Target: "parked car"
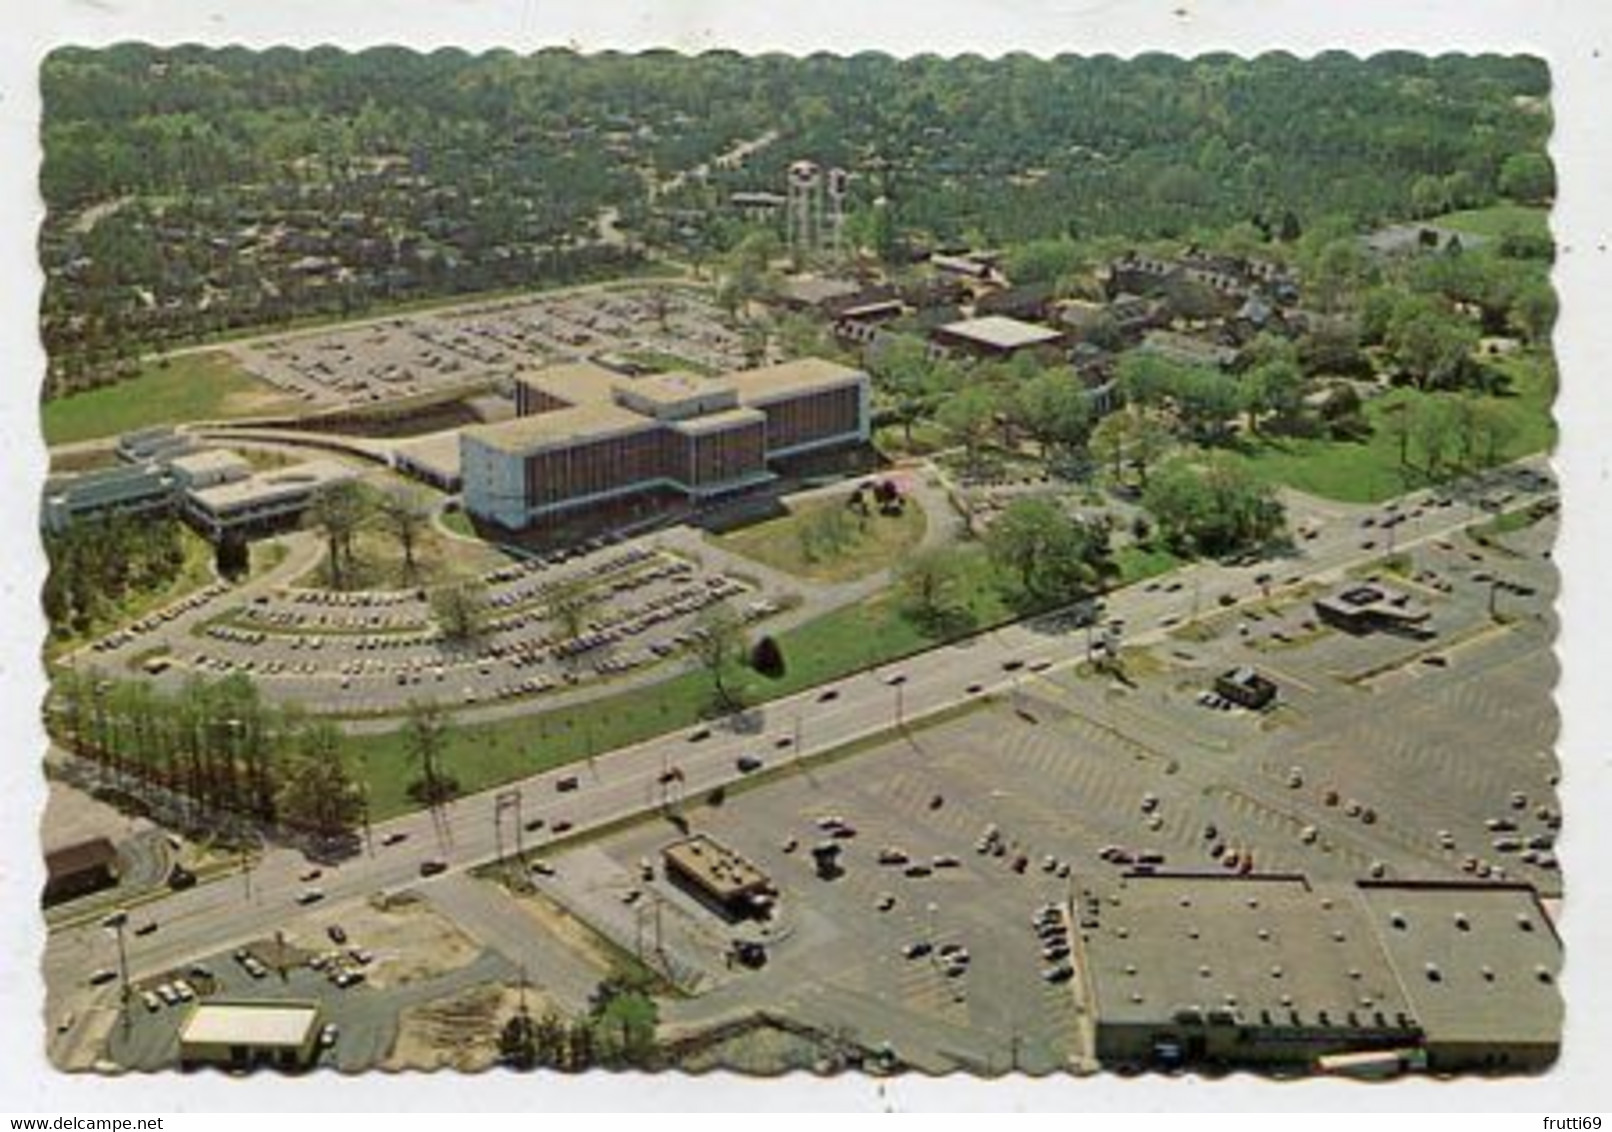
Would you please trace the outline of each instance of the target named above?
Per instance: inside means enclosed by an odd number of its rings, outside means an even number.
[[[419,873],[421,877],[431,877],[445,872],[448,866],[444,860],[434,858],[422,861],[419,867]]]

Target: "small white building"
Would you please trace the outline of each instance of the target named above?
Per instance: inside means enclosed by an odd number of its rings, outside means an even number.
[[[182,1069],[208,1065],[243,1071],[263,1066],[284,1070],[309,1068],[317,1055],[320,1032],[320,1007],[317,1002],[300,1000],[218,1000],[196,1003],[180,1030],[180,1061]]]

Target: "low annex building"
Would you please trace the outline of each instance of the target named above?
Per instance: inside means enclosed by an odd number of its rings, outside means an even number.
[[[120,862],[116,847],[105,836],[91,838],[49,850],[46,854],[46,882],[42,902],[47,906],[116,885],[120,878]]]
[[[740,854],[702,833],[667,845],[661,852],[667,877],[724,915],[741,918],[764,914],[772,905],[777,893],[769,877]]]
[[[1374,582],[1363,582],[1345,586],[1315,600],[1314,609],[1323,622],[1352,633],[1361,634],[1383,629],[1404,630],[1423,625],[1430,617],[1430,610],[1426,606],[1416,602],[1408,594]]]
[[[228,535],[251,538],[296,526],[321,489],[357,478],[355,471],[334,459],[316,458],[299,464],[257,473],[217,480],[205,486],[192,488],[183,495],[184,517],[208,540],[218,542]]]
[[[321,1014],[318,1002],[298,1000],[217,1000],[196,1003],[180,1028],[180,1066],[187,1069],[208,1065],[242,1071],[260,1067],[293,1070],[309,1068],[317,1056]]]
[[[461,437],[460,467],[466,511],[510,529],[521,529],[581,507],[633,495],[667,491],[684,500],[705,501],[774,480],[773,463],[782,458],[830,447],[866,442],[870,434],[870,380],[865,373],[821,359],[809,358],[717,377],[677,372],[630,378],[591,363],[574,363],[546,369],[516,380],[516,419],[464,430]]]
[[[1078,938],[1078,957],[1096,1014],[1097,1059],[1113,1066],[1308,1069],[1336,1055],[1391,1052],[1435,1072],[1541,1069],[1558,1054],[1563,1004],[1554,984],[1562,946],[1531,887],[1457,882],[1370,882],[1313,885],[1302,876],[1228,876],[1205,874],[1130,876],[1121,892],[1089,904]]]
[[[1064,343],[1066,336],[1062,331],[1003,315],[992,314],[953,322],[937,327],[933,332],[934,341],[941,346],[961,350],[980,358],[1008,359],[1023,351],[1037,351],[1059,347]]]

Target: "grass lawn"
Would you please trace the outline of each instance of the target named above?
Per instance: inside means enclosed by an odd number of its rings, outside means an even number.
[[[40,412],[46,444],[53,445],[103,438],[147,426],[195,420],[246,416],[286,409],[294,404],[271,386],[248,374],[224,351],[211,351],[174,357],[166,363],[146,361],[139,376],[103,388],[45,402]]]
[[[712,539],[718,546],[785,572],[816,581],[837,582],[859,577],[895,565],[921,542],[927,522],[922,507],[910,501],[898,517],[873,513],[864,519],[847,510],[840,495],[803,504],[782,517],[759,523]],[[844,543],[834,546],[812,535],[833,519],[834,511],[844,516]]]
[[[1250,437],[1246,448],[1238,456],[1252,472],[1267,482],[1288,486],[1323,497],[1350,502],[1377,502],[1425,485],[1425,479],[1413,469],[1402,469],[1399,460],[1399,441],[1389,422],[1392,399],[1376,398],[1365,407],[1373,432],[1365,442],[1343,442],[1312,438]],[[1488,399],[1510,423],[1511,434],[1498,453],[1500,462],[1509,462],[1553,447],[1556,429],[1551,414],[1556,388],[1553,366],[1538,353],[1528,350],[1487,362],[1511,379],[1509,394]]]
[[[1550,238],[1548,223],[1548,210],[1531,206],[1511,204],[1501,204],[1485,208],[1451,212],[1433,219],[1431,223],[1456,230],[1494,238],[1513,232],[1545,239]]]
[[[468,516],[462,509],[454,508],[443,512],[441,519],[442,525],[449,531],[467,538],[480,539]]]
[[[413,551],[417,573],[413,578],[406,576],[400,543],[390,531],[372,528],[360,530],[354,541],[355,567],[349,581],[348,589],[399,589],[422,585],[434,585],[468,574],[477,574],[507,563],[507,558],[492,547],[445,538],[429,525],[422,525]],[[316,564],[291,584],[324,588],[329,586],[329,555],[321,555]]]
[[[1184,560],[1165,548],[1145,547],[1130,543],[1115,552],[1114,559],[1119,572],[1118,585],[1127,585],[1168,572],[1184,564]]]
[[[700,669],[674,676],[660,683],[537,714],[453,728],[443,766],[467,794],[695,724],[709,713],[713,697],[710,676]],[[777,636],[786,661],[786,675],[771,681],[746,669],[729,680],[749,704],[765,702],[933,646],[942,639],[903,615],[891,597],[882,595],[830,613]],[[416,772],[399,733],[351,735],[347,741],[348,758],[369,778],[373,813],[377,821],[418,808],[405,792]],[[1011,612],[991,582],[991,568],[982,552],[964,552],[972,627],[982,629],[1009,619]]]

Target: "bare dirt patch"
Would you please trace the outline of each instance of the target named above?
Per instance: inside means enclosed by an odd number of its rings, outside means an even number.
[[[342,924],[353,944],[374,952],[375,959],[367,974],[370,984],[381,989],[406,985],[462,968],[475,960],[482,948],[417,897],[392,896],[384,909],[363,904],[344,914]]]
[[[406,1010],[400,1015],[397,1039],[384,1067],[390,1069],[430,1069],[445,1068],[473,1072],[491,1068],[498,1061],[498,1040],[504,1026],[519,1008],[522,995],[518,987],[499,985],[480,985]],[[529,989],[525,993],[526,1006],[534,1017],[540,1017],[552,1007],[542,995]]]

